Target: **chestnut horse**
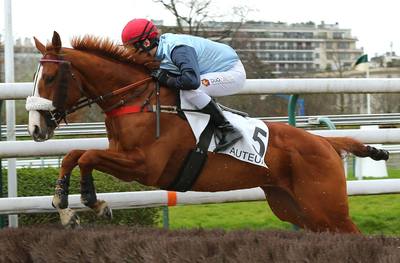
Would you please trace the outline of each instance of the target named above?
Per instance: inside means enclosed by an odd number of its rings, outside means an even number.
[[[366,146],[351,138],[324,138],[282,123],[267,123],[270,133],[267,153],[265,159],[268,169],[239,161],[227,155],[212,152],[208,152],[208,161],[191,190],[196,191],[222,191],[257,187],[261,187],[272,210],[278,218],[300,227],[314,231],[360,232],[350,218],[344,171],[340,153],[346,151],[361,157],[370,157],[377,160],[389,158],[387,152]],[[147,109],[144,105],[155,105],[157,99],[154,95],[155,83],[150,76],[151,71],[145,66],[153,62],[146,53],[136,53],[115,44],[108,40],[89,36],[72,39],[72,48],[63,48],[60,37],[55,31],[51,43],[45,46],[35,38],[35,45],[42,54],[41,65],[36,76],[34,98],[40,99],[40,106],[30,107],[29,130],[35,142],[50,139],[58,123],[68,113],[95,101],[106,113],[120,107],[132,106],[132,108]],[[68,192],[69,178],[73,168],[79,165],[81,180],[81,199],[84,204],[92,209],[100,216],[111,217],[111,210],[105,201],[97,199],[92,177],[93,169],[110,174],[124,181],[136,181],[145,185],[166,189],[176,177],[186,156],[195,146],[195,139],[188,123],[177,114],[161,112],[160,117],[161,136],[155,139],[156,115],[153,111],[137,111],[139,112],[106,117],[105,121],[109,143],[109,148],[105,150],[72,150],[63,159],[52,204],[58,210],[63,226],[75,227],[80,222],[75,212],[68,207]],[[162,105],[177,105],[176,92],[161,86],[160,99]]]

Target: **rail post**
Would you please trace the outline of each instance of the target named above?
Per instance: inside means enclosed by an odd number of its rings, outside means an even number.
[[[288,106],[288,121],[290,125],[295,127],[296,125],[296,107],[298,98],[298,94],[295,94],[290,96]]]
[[[2,164],[2,160],[0,157],[0,198],[4,197],[3,196],[3,181]],[[2,139],[2,124],[1,126],[2,121],[1,114],[2,112],[3,100],[0,100],[0,142]],[[0,215],[0,229],[3,228],[4,228],[5,222],[5,217],[2,215]]]
[[[169,229],[169,210],[168,206],[163,206],[163,228],[165,229]]]

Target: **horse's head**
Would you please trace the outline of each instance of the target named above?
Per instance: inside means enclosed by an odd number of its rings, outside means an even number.
[[[35,141],[44,141],[52,137],[55,129],[63,118],[65,118],[66,111],[74,105],[81,98],[80,90],[81,80],[76,76],[80,73],[74,71],[70,61],[66,60],[59,34],[54,32],[51,44],[45,46],[35,38],[35,44],[37,48],[43,55],[34,78],[34,88],[33,95],[27,98],[26,108],[29,112],[29,124],[28,131]]]

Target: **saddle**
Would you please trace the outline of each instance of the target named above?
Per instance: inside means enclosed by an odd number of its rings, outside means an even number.
[[[215,128],[210,119],[209,115],[204,114],[200,111],[191,107],[190,102],[179,100],[178,107],[179,111],[189,123],[191,127],[197,142],[196,147],[188,153],[176,179],[165,189],[175,191],[184,192],[190,190],[196,181],[207,161],[207,155],[208,151],[213,151],[218,143],[218,139],[215,133]],[[268,127],[260,120],[248,118],[248,114],[244,112],[238,111],[219,104],[224,111],[224,115],[235,127],[240,128],[245,137],[231,147],[219,153],[229,155],[239,160],[251,163],[263,167],[267,167],[264,162],[264,158],[268,143]]]

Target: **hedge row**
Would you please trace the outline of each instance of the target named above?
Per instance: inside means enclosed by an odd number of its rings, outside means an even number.
[[[18,196],[34,196],[53,195],[55,184],[58,174],[58,169],[54,168],[47,168],[39,169],[25,168],[23,169],[18,169]],[[103,224],[126,225],[142,225],[149,226],[156,225],[160,219],[159,214],[160,208],[140,208],[142,209],[113,210],[113,220],[99,220],[92,211],[79,212],[82,224],[92,224],[96,223]],[[95,171],[93,175],[97,193],[108,192],[116,192],[135,191],[150,190],[151,188],[143,186],[137,183],[127,183],[120,181],[112,176]],[[23,226],[30,225],[59,223],[59,218],[57,213],[42,213],[40,214],[21,214],[19,218],[19,224]],[[75,169],[71,177],[70,186],[70,194],[79,194],[79,170]],[[7,196],[7,171],[3,169],[3,196]]]

